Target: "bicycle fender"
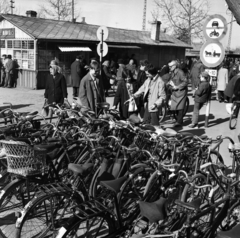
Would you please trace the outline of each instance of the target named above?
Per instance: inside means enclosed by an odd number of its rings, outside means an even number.
[[[12,181],[7,185],[0,191],[0,200],[1,200],[3,196],[7,191],[9,189],[14,185],[18,183],[22,183],[23,180],[21,179],[15,179]]]

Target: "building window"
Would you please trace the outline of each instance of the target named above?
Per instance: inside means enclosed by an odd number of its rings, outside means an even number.
[[[13,48],[13,45],[12,40],[7,40],[7,48]]]
[[[5,48],[5,40],[0,40],[0,48]]]
[[[17,40],[13,41],[13,43],[14,47],[12,48],[18,48],[19,49],[20,48],[21,50],[22,46],[21,45],[21,41],[20,40]]]

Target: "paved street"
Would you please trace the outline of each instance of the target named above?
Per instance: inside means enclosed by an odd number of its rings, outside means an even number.
[[[224,103],[220,103],[214,99],[215,96],[212,97],[210,116],[209,127],[207,128],[204,127],[204,123],[205,117],[203,113],[205,114],[206,109],[205,105],[201,111],[200,120],[200,128],[196,129],[191,129],[187,127],[191,122],[191,117],[193,109],[193,101],[191,96],[189,94],[190,104],[189,111],[185,119],[183,128],[181,130],[192,132],[198,135],[206,134],[211,137],[214,138],[219,135],[227,135],[233,137],[234,135],[234,131],[231,131],[228,126],[229,120],[229,116],[226,111]],[[2,106],[3,102],[11,102],[14,106],[13,108],[18,111],[25,112],[32,111],[36,110],[40,112],[43,104],[43,98],[44,90],[34,90],[23,88],[10,89],[6,88],[0,88],[0,106]],[[227,147],[228,143],[226,140],[222,145],[220,151],[227,165],[231,165],[231,159],[229,155]],[[72,90],[69,86],[68,91],[68,96],[70,104],[71,102]],[[113,97],[108,97],[107,100],[112,106]]]

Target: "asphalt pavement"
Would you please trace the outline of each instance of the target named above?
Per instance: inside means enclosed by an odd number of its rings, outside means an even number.
[[[183,128],[178,128],[178,130],[191,132],[197,135],[201,135],[206,134],[211,137],[215,138],[220,135],[225,136],[229,136],[233,138],[235,131],[229,129],[229,114],[227,114],[226,107],[225,103],[220,103],[215,99],[215,95],[213,93],[211,103],[209,119],[209,124],[207,128],[204,127],[205,122],[205,118],[206,106],[203,107],[200,112],[199,123],[199,128],[194,129],[188,128],[188,125],[191,124],[191,118],[193,110],[193,99],[190,92],[189,94],[190,104],[188,112],[184,120]],[[0,87],[0,107],[6,106],[2,103],[7,102],[12,103],[13,109],[20,112],[24,112],[37,111],[41,112],[44,100],[44,90],[35,90],[23,88],[4,88]],[[226,164],[230,165],[232,160],[229,155],[228,148],[228,141],[224,141],[220,148],[220,152],[222,155]],[[72,88],[68,86],[68,97],[70,104],[72,101]],[[107,101],[112,107],[113,98],[113,94],[109,96],[111,97],[107,97]],[[165,127],[171,127],[172,125],[168,123],[161,124]]]

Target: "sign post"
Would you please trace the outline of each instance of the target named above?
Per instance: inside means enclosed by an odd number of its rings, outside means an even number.
[[[202,63],[206,66],[210,68],[205,70],[210,74],[210,87],[212,90],[212,79],[217,76],[217,70],[211,69],[216,67],[220,65],[224,59],[225,55],[225,50],[221,43],[218,41],[221,39],[226,35],[227,31],[227,24],[226,20],[223,16],[217,14],[210,16],[205,22],[203,28],[203,32],[205,37],[207,41],[206,42],[202,47],[200,52],[200,56]],[[208,123],[210,111],[211,100],[211,96],[210,96],[206,106],[205,127],[208,127]]]
[[[106,54],[107,56],[108,51],[108,47],[106,43],[104,41],[107,39],[108,35],[109,32],[107,27],[103,26],[100,26],[97,31],[97,37],[100,41],[100,42],[97,47],[97,52],[100,57],[100,73],[102,76],[102,59]]]

